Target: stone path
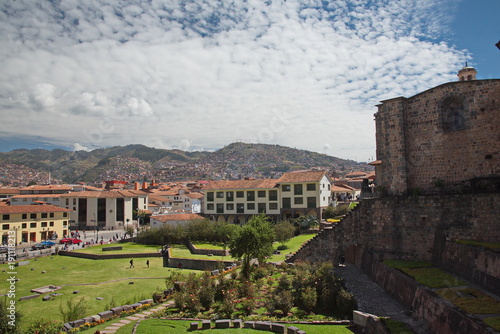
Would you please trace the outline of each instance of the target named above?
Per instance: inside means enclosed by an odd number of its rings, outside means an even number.
[[[160,311],[172,306],[174,304],[173,300],[160,305],[142,312],[140,312],[122,319],[117,322],[111,324],[99,332],[102,334],[111,334],[115,333],[121,327],[134,321],[142,320],[154,312]]]
[[[409,316],[410,311],[393,299],[378,285],[373,281],[359,268],[351,264],[347,264],[342,267],[335,267],[334,271],[336,275],[344,279],[348,289],[354,296],[358,304],[358,310],[378,316],[383,317],[388,317],[394,320],[405,322],[416,334],[429,334],[434,332],[429,330],[425,323]]]

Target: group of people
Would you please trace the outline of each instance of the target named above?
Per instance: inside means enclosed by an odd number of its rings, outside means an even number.
[[[134,259],[131,259],[129,263],[130,263],[130,267],[128,268],[135,268],[134,261]],[[149,268],[150,263],[149,260],[149,258],[146,262],[147,269],[148,268]]]

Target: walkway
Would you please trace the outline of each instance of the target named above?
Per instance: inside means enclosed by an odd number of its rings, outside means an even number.
[[[173,301],[169,301],[153,308],[137,313],[119,320],[111,324],[104,329],[99,331],[102,334],[111,334],[115,333],[119,328],[128,324],[134,321],[138,321],[143,319],[155,312],[163,310],[172,306],[174,302]],[[135,327],[133,332],[135,333]]]
[[[391,319],[404,322],[417,334],[431,334],[432,332],[427,327],[425,323],[409,316],[410,311],[393,299],[378,285],[373,281],[359,268],[351,264],[346,264],[346,266],[340,267],[335,267],[335,274],[345,280],[346,286],[350,292],[354,295],[358,305],[358,310],[378,316],[391,318]]]

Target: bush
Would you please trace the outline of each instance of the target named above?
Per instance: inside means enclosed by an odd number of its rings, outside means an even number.
[[[62,326],[60,322],[42,319],[41,320],[37,320],[28,327],[26,334],[57,334],[61,333]]]
[[[303,309],[308,313],[312,312],[316,306],[317,304],[317,300],[318,296],[315,288],[313,287],[307,287],[301,294],[301,298],[300,298],[302,306]]]
[[[350,318],[352,317],[353,310],[356,308],[356,304],[353,295],[344,289],[341,289],[337,295],[336,300],[337,307],[339,315],[344,316],[346,316]]]
[[[84,317],[88,308],[85,301],[84,297],[81,297],[76,303],[74,299],[70,299],[66,301],[66,306],[65,308],[61,302],[59,309],[62,320],[64,323],[82,318]]]
[[[0,298],[0,333],[11,334],[17,334],[22,332],[19,327],[21,315],[17,310],[13,313],[14,319],[7,318],[12,314],[8,309],[9,305],[8,300],[5,296],[4,298]],[[12,322],[13,321],[14,326],[11,326]]]
[[[275,310],[278,310],[282,312],[284,316],[286,316],[293,306],[293,300],[292,295],[290,291],[286,290],[287,291],[282,291],[278,294],[274,296],[274,300]]]
[[[255,307],[255,300],[250,298],[246,299],[241,302],[241,308],[243,313],[248,316],[249,315],[252,313]]]
[[[281,250],[280,251],[288,249],[288,246],[284,245],[279,245],[277,248],[277,250]]]

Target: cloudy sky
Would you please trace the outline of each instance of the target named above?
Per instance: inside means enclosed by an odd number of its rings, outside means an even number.
[[[22,147],[86,149],[139,143],[158,148],[178,148],[186,150],[217,149],[235,141],[276,144],[304,149],[359,161],[370,161],[375,155],[375,144],[373,115],[380,100],[400,96],[410,96],[431,87],[456,79],[456,72],[467,62],[478,69],[478,79],[499,78],[500,51],[493,46],[500,37],[500,30],[496,21],[500,12],[500,0],[411,0],[259,1],[255,0],[219,1],[132,1],[63,0],[59,1],[2,0],[0,6],[0,152]]]

